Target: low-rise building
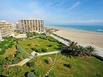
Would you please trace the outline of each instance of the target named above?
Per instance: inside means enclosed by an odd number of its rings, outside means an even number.
[[[14,29],[12,24],[6,21],[0,21],[0,28],[1,36],[4,37],[10,36],[14,35]]]

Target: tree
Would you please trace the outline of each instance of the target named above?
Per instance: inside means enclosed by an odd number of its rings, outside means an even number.
[[[95,49],[91,46],[84,47],[77,44],[77,42],[71,42],[68,47],[66,47],[62,48],[62,49],[61,53],[65,55],[79,56],[83,56],[88,55],[90,56],[94,50]]]
[[[77,56],[79,54],[79,50],[78,47],[77,42],[70,42],[69,47],[68,45],[69,54],[72,55]]]
[[[70,42],[69,47],[73,47],[73,48],[77,46],[77,42]]]
[[[88,55],[90,55],[96,50],[91,46],[87,46],[86,49]]]

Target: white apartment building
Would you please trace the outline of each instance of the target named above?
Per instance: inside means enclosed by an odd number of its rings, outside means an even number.
[[[44,21],[42,20],[20,20],[20,21],[16,23],[16,31],[23,32],[23,33],[30,32],[40,32],[41,33],[45,31],[44,26]]]

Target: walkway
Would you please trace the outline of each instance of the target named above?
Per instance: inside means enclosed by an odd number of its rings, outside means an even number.
[[[50,36],[51,36],[60,42],[67,46],[68,46],[70,42],[66,40],[65,40],[61,37],[51,34]]]
[[[31,60],[32,58],[40,56],[49,55],[53,54],[60,53],[60,50],[51,52],[42,53],[38,53],[34,51],[30,54],[29,53],[28,57],[16,64],[8,65],[9,67],[18,66],[22,66]]]

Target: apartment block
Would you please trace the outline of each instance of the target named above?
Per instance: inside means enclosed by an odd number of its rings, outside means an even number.
[[[20,21],[16,23],[16,30],[20,32],[26,33],[27,32],[40,32],[41,33],[45,31],[44,26],[44,21],[42,20],[20,20]]]

